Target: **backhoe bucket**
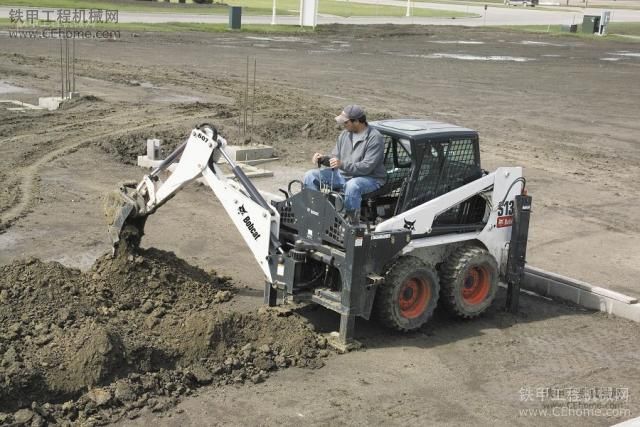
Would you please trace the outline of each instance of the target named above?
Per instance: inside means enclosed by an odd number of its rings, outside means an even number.
[[[120,190],[109,193],[105,198],[104,207],[104,211],[108,226],[108,233],[112,242],[113,254],[120,248],[135,250],[139,245],[144,232],[144,227],[147,215],[140,215],[137,200],[137,192],[132,188],[122,186]]]

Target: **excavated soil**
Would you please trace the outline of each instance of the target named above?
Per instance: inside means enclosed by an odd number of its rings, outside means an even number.
[[[31,417],[32,422],[107,423],[125,416],[132,418],[142,407],[157,411],[174,405],[179,397],[204,384],[257,383],[264,381],[272,371],[289,366],[320,367],[319,349],[326,346],[301,318],[286,312],[275,313],[265,310],[244,314],[225,311],[223,305],[233,297],[234,291],[226,278],[190,265],[170,252],[150,248],[134,254],[123,253],[114,258],[108,255],[99,258],[89,271],[83,272],[56,263],[30,259],[0,267],[0,323],[5,326],[0,337],[0,410],[14,415],[0,414],[0,422],[26,422],[21,417]]]

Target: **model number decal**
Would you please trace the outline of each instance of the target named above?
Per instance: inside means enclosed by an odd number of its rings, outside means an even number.
[[[201,140],[206,143],[209,141],[209,138],[205,135],[202,133],[197,133],[196,136]]]
[[[508,215],[507,216],[513,215],[514,207],[514,201],[508,201],[498,207],[498,216]]]

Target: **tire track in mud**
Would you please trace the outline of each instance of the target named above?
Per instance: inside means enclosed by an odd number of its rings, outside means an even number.
[[[58,123],[52,125],[48,125],[48,130],[44,135],[62,132],[67,132],[70,130],[77,130],[74,128],[78,128],[78,124],[75,120],[71,122],[68,118],[65,120],[61,120],[62,124]],[[0,139],[0,145],[18,142],[22,140],[35,137],[34,135],[29,129],[26,133],[20,134],[7,137]],[[97,117],[99,118],[92,119],[84,118],[85,122],[81,125],[84,129],[88,126],[97,124],[105,120],[105,117]],[[103,114],[106,112],[102,110],[97,110],[94,112]],[[32,118],[30,117],[25,117],[25,119]]]
[[[86,139],[79,137],[74,138],[76,141],[52,151],[41,157],[29,166],[24,168],[14,175],[14,176],[20,180],[19,189],[19,200],[17,204],[0,213],[0,233],[2,233],[16,221],[23,217],[30,208],[36,192],[35,187],[39,171],[42,166],[55,160],[61,156],[79,149],[106,137],[115,136],[120,136],[131,132],[155,126],[165,125],[182,121],[186,119],[193,119],[204,118],[208,114],[196,115],[185,114],[168,120],[166,119],[149,122],[142,125],[127,127],[115,131],[103,132]],[[102,119],[106,121],[120,117],[130,115],[132,111],[125,111]]]

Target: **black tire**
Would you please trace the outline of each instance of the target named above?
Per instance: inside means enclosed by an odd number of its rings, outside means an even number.
[[[440,269],[441,295],[442,305],[450,312],[462,318],[471,318],[479,316],[493,303],[498,287],[498,268],[496,260],[486,249],[476,246],[466,246],[457,248]]]
[[[409,331],[417,329],[424,325],[431,317],[436,307],[439,296],[439,283],[436,271],[418,258],[410,256],[403,256],[398,259],[387,272],[385,276],[385,282],[378,288],[374,306],[374,314],[380,322],[387,327],[401,331]]]

